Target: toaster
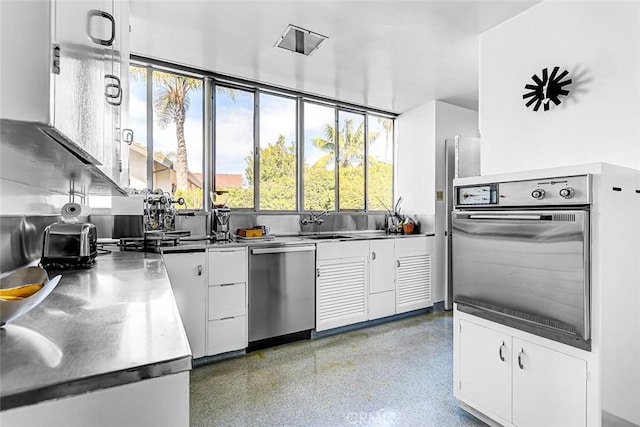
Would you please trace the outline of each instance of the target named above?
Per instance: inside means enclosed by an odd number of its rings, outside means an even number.
[[[90,223],[54,223],[45,228],[43,243],[43,249],[41,263],[43,267],[50,266],[50,267],[67,269],[78,268],[90,268],[95,263],[95,259],[97,255],[97,231],[96,226]]]

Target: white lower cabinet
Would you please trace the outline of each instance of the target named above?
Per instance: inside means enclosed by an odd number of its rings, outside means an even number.
[[[459,326],[460,338],[459,352],[457,356],[459,361],[459,388],[462,399],[477,407],[482,408],[506,420],[511,420],[511,369],[511,337],[491,329],[461,320]]]
[[[433,236],[402,238],[396,240],[395,246],[396,258],[396,296],[395,301],[397,314],[432,306],[432,259],[434,250],[435,240]]]
[[[234,247],[225,249],[214,249],[185,252],[167,252],[162,255],[194,358],[198,358],[246,348],[248,344],[247,293],[247,249],[243,247]]]
[[[499,325],[495,329],[487,326],[488,321],[477,322],[459,318],[456,323],[455,376],[454,393],[461,401],[501,424],[522,427],[554,426],[561,427],[586,426],[587,402],[587,361],[521,338],[500,329]]]
[[[208,268],[209,272],[207,306],[206,341],[206,355],[214,355],[226,352],[245,349],[248,344],[248,320],[247,315],[248,303],[247,286],[248,268],[247,247],[233,247],[224,249],[210,249],[208,255]]]
[[[358,241],[356,242],[325,242],[317,244],[316,281],[316,330],[321,331],[364,321],[368,319],[368,259],[369,241]]]
[[[378,239],[369,241],[369,314],[368,319],[372,320],[392,315],[396,313],[395,294],[395,244],[394,239]]]
[[[213,355],[231,351],[243,349],[247,347],[247,318],[245,314],[241,316],[233,316],[219,319],[208,322],[207,329],[207,355]]]
[[[551,426],[566,427],[586,425],[586,361],[519,339],[513,338],[513,362],[513,424],[520,427]]]
[[[164,253],[163,258],[182,320],[194,359],[205,355],[206,327],[207,319],[206,315],[207,307],[207,274],[206,251],[196,252]]]

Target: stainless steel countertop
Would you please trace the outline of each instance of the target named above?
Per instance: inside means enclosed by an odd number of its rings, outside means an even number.
[[[409,235],[397,234],[388,234],[383,231],[367,231],[349,232],[331,231],[333,232],[307,234],[303,235],[283,235],[275,236],[271,239],[237,239],[223,242],[219,242],[204,238],[192,240],[188,238],[181,238],[179,245],[162,247],[160,252],[164,253],[181,252],[198,251],[213,248],[238,247],[268,245],[289,245],[312,244],[323,242],[349,241],[379,239],[400,239],[431,236],[435,234],[413,234]],[[343,238],[327,239],[314,239],[310,237],[319,235],[334,235],[347,236]]]
[[[3,410],[44,401],[185,371],[191,370],[191,352],[164,265],[159,254],[115,251],[110,254],[98,256],[96,264],[89,270],[61,271],[62,279],[54,291],[37,307],[20,318],[0,329],[0,406]],[[50,278],[58,273],[49,271]]]

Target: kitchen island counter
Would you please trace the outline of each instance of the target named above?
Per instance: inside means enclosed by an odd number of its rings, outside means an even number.
[[[3,411],[54,399],[76,395],[191,370],[191,352],[166,271],[160,255],[151,253],[115,251],[98,257],[92,269],[67,271],[49,271],[50,278],[62,273],[62,279],[51,295],[29,313],[0,329],[0,379],[1,383],[0,406]]]

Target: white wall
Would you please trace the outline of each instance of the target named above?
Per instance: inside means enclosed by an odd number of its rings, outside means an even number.
[[[403,197],[402,209],[406,214],[435,215],[435,160],[436,112],[436,102],[430,102],[414,108],[397,117],[396,124],[397,141],[396,176],[397,176],[395,194]],[[428,231],[434,232],[433,223]]]
[[[602,161],[640,169],[640,2],[570,1],[547,0],[483,34],[481,40],[479,117],[482,142],[482,174],[489,174]],[[542,68],[552,68],[556,65],[568,70],[573,81],[569,88],[571,93],[559,106],[546,112],[526,108],[522,99],[532,75],[541,73]]]
[[[402,212],[408,214],[429,218],[428,224],[421,224],[421,231],[436,233],[436,246],[433,273],[433,300],[437,302],[445,299],[444,280],[444,221],[446,216],[444,201],[436,201],[436,189],[445,190],[444,165],[444,141],[457,135],[477,136],[478,112],[439,101],[433,101],[414,108],[400,115],[396,121],[397,139],[396,180],[397,186],[395,194],[403,197]]]

